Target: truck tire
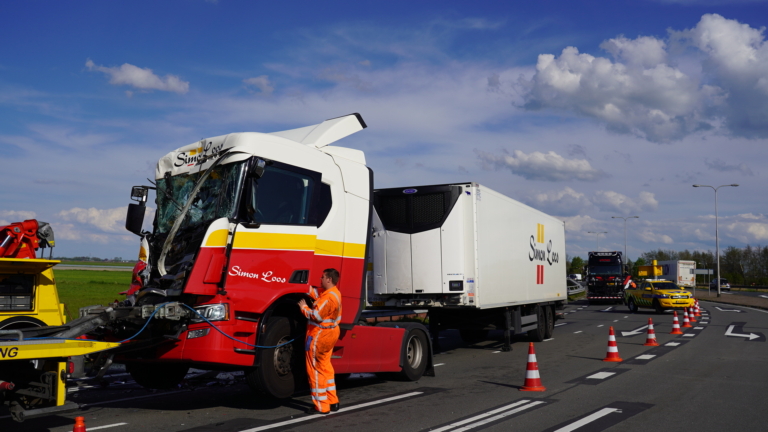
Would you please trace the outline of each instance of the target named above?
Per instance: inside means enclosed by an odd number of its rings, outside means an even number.
[[[185,364],[175,363],[126,363],[126,369],[137,384],[150,389],[169,389],[177,387],[185,377],[189,370],[189,366]]]
[[[473,344],[482,341],[486,339],[488,335],[488,330],[478,329],[461,329],[459,331],[461,339],[465,342],[469,344]]]
[[[258,354],[261,358],[260,366],[245,372],[246,382],[253,391],[277,399],[283,399],[291,397],[297,388],[297,383],[306,382],[303,345],[304,339],[304,332],[299,330],[296,321],[286,317],[277,316],[272,318],[267,325],[265,335],[258,344],[262,346],[277,346],[285,343],[293,339],[292,343],[275,348],[260,349]]]
[[[546,320],[545,335],[544,334],[545,339],[549,339],[553,337],[554,323],[554,313],[553,306],[545,306],[545,316]]]
[[[17,316],[1,321],[0,322],[0,330],[15,330],[27,328],[34,328],[47,326],[47,324],[40,320],[33,317],[23,316]]]
[[[536,306],[537,324],[536,328],[527,332],[528,337],[530,341],[535,342],[540,342],[545,339],[546,321],[546,315],[544,311],[544,307],[537,305]]]
[[[406,335],[407,340],[403,351],[401,355],[402,370],[401,375],[405,380],[411,381],[415,381],[421,378],[426,368],[429,354],[429,347],[426,334],[420,330],[411,330]]]

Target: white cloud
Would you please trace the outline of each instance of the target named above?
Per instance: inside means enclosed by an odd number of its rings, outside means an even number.
[[[270,81],[267,75],[261,75],[261,76],[249,78],[243,80],[244,83],[257,88],[262,93],[267,95],[271,94],[274,90],[274,85]]]
[[[475,148],[476,154],[486,169],[509,169],[512,173],[530,180],[559,181],[569,181],[573,180],[588,181],[596,181],[606,176],[606,174],[592,167],[586,159],[567,159],[552,151],[547,153],[535,152],[528,154],[516,149],[510,156],[505,150],[503,155],[496,155]]]
[[[127,209],[127,207],[120,207],[111,209],[102,209],[90,208],[86,209],[80,208],[75,208],[61,211],[56,215],[67,221],[75,221],[84,224],[93,226],[105,232],[125,232],[124,226]]]
[[[539,54],[535,75],[529,79],[520,79],[519,86],[525,97],[524,107],[533,110],[549,108],[568,111],[599,120],[611,131],[636,135],[655,142],[667,142],[680,139],[695,132],[723,126],[732,134],[751,138],[768,137],[768,47],[762,31],[715,14],[703,15],[695,28],[671,33],[668,41],[648,36],[629,39],[622,36],[602,42],[601,47],[613,56],[613,60],[582,53],[575,47],[565,47],[559,55]],[[694,47],[698,52],[693,57],[687,47]],[[698,66],[680,68],[691,63]]]
[[[636,233],[641,241],[648,243],[657,243],[670,244],[674,243],[673,239],[669,235],[656,233],[650,229],[646,228]]]
[[[582,193],[577,192],[570,187],[566,187],[559,191],[552,191],[534,194],[525,201],[533,207],[546,213],[564,216],[573,216],[592,206],[590,200]]]
[[[635,213],[643,211],[655,211],[658,207],[658,202],[655,198],[655,194],[648,192],[640,192],[639,196],[635,199],[629,197],[620,193],[612,191],[597,191],[592,201],[601,211],[610,212],[616,212],[627,215],[631,213]]]
[[[4,210],[0,210],[0,226],[8,225],[13,223],[36,218],[36,213],[33,211],[24,211]]]
[[[754,176],[754,174],[750,168],[744,163],[733,164],[729,164],[718,158],[711,160],[705,159],[704,162],[706,166],[713,170],[723,172],[738,172],[744,175],[749,176]]]
[[[189,90],[189,82],[183,81],[177,76],[169,74],[162,78],[155,74],[148,68],[142,68],[126,63],[118,67],[107,67],[96,65],[92,60],[88,59],[85,65],[91,71],[95,70],[107,74],[110,78],[110,83],[114,85],[127,85],[144,90],[158,90],[186,94]]]

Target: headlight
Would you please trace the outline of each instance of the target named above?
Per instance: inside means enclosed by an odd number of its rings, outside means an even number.
[[[193,308],[200,314],[194,316],[191,321],[194,322],[200,322],[205,321],[199,316],[201,316],[210,321],[220,321],[229,320],[228,304],[213,304]]]

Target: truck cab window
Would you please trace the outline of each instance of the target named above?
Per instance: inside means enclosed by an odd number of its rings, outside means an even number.
[[[267,166],[264,175],[257,180],[253,180],[248,207],[251,221],[263,224],[277,224],[306,225],[310,223],[310,210],[316,181],[309,175],[291,171],[273,166]]]
[[[320,188],[318,206],[318,216],[317,225],[318,227],[322,226],[330,211],[332,206],[332,197],[331,192],[330,185],[324,183],[320,183]]]

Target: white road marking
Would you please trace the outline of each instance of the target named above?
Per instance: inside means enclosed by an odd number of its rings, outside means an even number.
[[[641,360],[649,360],[657,356],[655,355],[645,354],[647,355],[641,355],[637,357],[636,358],[636,359]]]
[[[602,325],[598,325],[597,327],[602,327],[605,325],[600,324]]]
[[[618,322],[618,320],[614,320],[613,322]]]
[[[699,330],[704,329],[704,327],[694,327],[695,330]]]
[[[629,317],[627,316],[622,317],[625,319]]]
[[[605,379],[613,375],[615,375],[615,373],[611,372],[600,372],[587,377],[585,378],[590,379]]]
[[[735,336],[740,337],[747,338],[751,340],[761,337],[758,335],[753,333],[747,334],[743,334],[733,333],[733,329],[735,328],[735,325],[730,325],[725,333],[726,336]]]
[[[583,332],[581,331],[577,331],[575,332],[573,333],[575,334]]]
[[[495,352],[491,352],[495,354],[495,353],[499,353],[502,351],[493,351]]]
[[[544,342],[554,340],[554,338],[548,338],[550,339],[545,339],[543,340]]]
[[[120,426],[126,425],[129,423],[123,423],[125,422],[121,423],[120,423],[108,425],[93,427],[87,427],[87,429],[92,431],[95,430],[103,429]]]
[[[449,425],[439,429],[434,430],[433,432],[442,432],[458,426],[467,425],[458,429],[453,429],[452,432],[462,432],[486,424],[527,409],[545,403],[541,401],[535,401],[503,413],[496,415],[495,414],[508,408],[522,403],[531,402],[528,400],[524,400],[511,405],[458,422]],[[474,421],[491,415],[495,415],[492,417],[484,419],[475,423],[471,423]]]
[[[723,309],[719,307],[714,307],[722,312],[733,312],[740,313],[741,311],[737,309]]]
[[[435,367],[444,365],[446,363],[439,363],[434,365],[433,366]]]
[[[311,415],[263,426],[240,431],[241,432],[256,432],[281,427],[287,425],[325,418],[341,413],[358,409],[365,407],[379,404],[414,396],[422,394],[424,392],[412,392],[401,395],[361,404],[339,409],[339,410],[323,416]]]
[[[609,307],[606,309],[600,311],[606,311],[604,312],[610,311],[614,308],[613,307]]]
[[[683,337],[694,337],[697,335],[692,333],[686,333],[688,334],[684,334]]]
[[[554,328],[555,327],[556,327],[568,324],[569,323],[565,323],[566,322],[558,324],[555,324]]]
[[[571,432],[585,425],[603,417],[609,414],[616,412],[621,412],[621,410],[612,408],[605,408],[578,421],[559,429],[554,432]]]
[[[666,346],[675,347],[681,344],[679,343],[674,342],[670,342],[664,345]]]
[[[628,332],[621,332],[622,336],[624,337],[636,335],[642,333],[642,330],[646,329],[648,326],[649,325],[645,325],[641,327],[640,327]]]

